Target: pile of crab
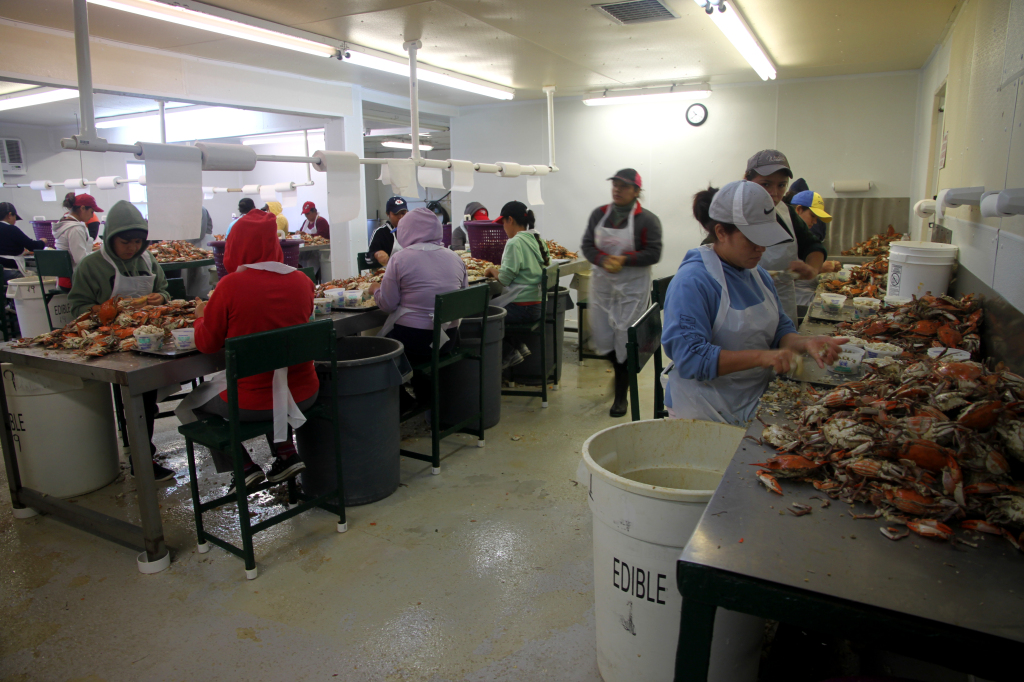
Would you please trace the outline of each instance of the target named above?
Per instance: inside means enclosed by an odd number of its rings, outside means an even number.
[[[372,283],[378,283],[382,281],[385,270],[381,268],[362,275],[345,279],[332,280],[317,286],[315,290],[315,296],[319,298],[323,297],[325,292],[333,289],[356,290],[356,289],[367,290]]]
[[[818,291],[843,294],[850,298],[859,297],[869,297],[879,299],[883,299],[886,294],[886,286],[889,263],[887,255],[880,256],[869,262],[857,265],[850,269],[835,273],[824,273],[819,276],[819,286]]]
[[[165,263],[182,262],[204,260],[213,258],[212,252],[194,245],[186,241],[159,241],[151,244],[148,249],[158,263]]]
[[[153,326],[161,328],[169,338],[173,329],[192,327],[195,321],[195,311],[198,300],[174,300],[162,305],[147,305],[147,296],[134,299],[111,299],[83,314],[64,327],[29,339],[20,339],[15,347],[42,346],[49,349],[66,350],[88,357],[101,357],[110,353],[130,350],[136,346],[135,330],[142,326]]]
[[[938,297],[929,294],[900,306],[883,306],[875,313],[871,314],[856,322],[844,322],[837,325],[837,334],[856,337],[868,342],[886,342],[900,347],[912,353],[925,353],[929,347],[955,348],[968,351],[977,358],[981,340],[978,331],[984,315],[980,301],[970,294],[958,299],[945,295]]]
[[[892,524],[879,529],[887,537],[897,541],[913,532],[928,537],[973,544],[955,535],[952,527],[1003,536],[1019,550],[1024,542],[1024,483],[1020,482],[1024,469],[1024,380],[1001,365],[899,358],[900,372],[874,373],[825,393],[812,393],[813,403],[803,407],[791,425],[766,425],[761,440],[777,448],[778,454],[762,463],[756,477],[773,493],[784,494],[777,479],[797,479],[810,482],[817,490],[836,500],[873,504],[876,512],[853,518],[883,518]]]
[[[890,242],[901,240],[903,235],[896,232],[893,226],[889,224],[886,233],[875,235],[864,241],[856,244],[849,249],[841,251],[842,255],[849,256],[876,256],[888,253]]]

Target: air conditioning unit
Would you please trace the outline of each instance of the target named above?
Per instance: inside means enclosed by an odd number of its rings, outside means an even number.
[[[27,175],[27,167],[20,140],[11,138],[0,138],[0,166],[4,175]]]

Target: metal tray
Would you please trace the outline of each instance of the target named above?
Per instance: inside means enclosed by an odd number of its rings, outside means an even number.
[[[808,317],[812,319],[824,320],[831,322],[851,322],[855,320],[855,315],[856,311],[850,306],[844,306],[840,313],[836,315],[824,312],[820,302],[815,301],[808,310]]]
[[[809,358],[804,358],[804,365],[803,370],[799,376],[795,377],[788,374],[778,375],[783,378],[792,381],[809,383],[813,385],[828,386],[832,387],[841,385],[845,383],[863,378],[864,374],[863,370],[855,374],[836,374],[829,371],[827,369],[819,368],[815,362]]]
[[[331,313],[343,312],[344,313],[352,313],[373,311],[379,309],[379,306],[375,305],[374,306],[364,307],[348,307],[332,308]]]

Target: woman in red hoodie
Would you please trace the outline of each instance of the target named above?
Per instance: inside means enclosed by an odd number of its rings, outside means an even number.
[[[307,323],[314,309],[314,289],[312,281],[304,274],[283,264],[283,253],[278,239],[276,216],[254,209],[236,221],[228,237],[225,249],[224,264],[229,274],[219,281],[207,304],[201,303],[196,309],[195,338],[198,349],[205,353],[214,353],[223,348],[226,339]],[[293,477],[305,468],[295,451],[290,425],[284,442],[275,442],[268,434],[268,442],[276,460],[267,474],[247,456],[244,473],[246,488],[265,480],[277,482]],[[272,387],[274,373],[270,372],[238,380],[239,413],[242,421],[272,420],[274,403]],[[317,398],[319,383],[312,361],[287,368],[287,381],[291,396],[300,411],[310,408]],[[227,391],[222,391],[196,410],[197,417],[204,413],[228,418]],[[212,452],[218,473],[232,470],[232,459],[219,452]]]

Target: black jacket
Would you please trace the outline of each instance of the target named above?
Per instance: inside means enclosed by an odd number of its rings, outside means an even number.
[[[376,229],[371,238],[365,260],[367,266],[381,267],[373,255],[380,251],[384,251],[390,256],[394,247],[395,237],[392,233],[392,225],[388,221]]]
[[[660,259],[662,244],[662,230],[660,219],[637,202],[634,212],[634,231],[635,251],[625,252],[626,260],[624,266],[646,267],[657,263]],[[585,257],[595,266],[599,266],[604,255],[594,244],[594,234],[596,226],[608,208],[607,205],[595,209],[590,216],[582,242],[581,249]],[[609,219],[604,226],[623,230],[628,224],[628,218],[618,225],[611,225]]]
[[[5,221],[0,221],[0,255],[21,256],[25,250],[33,251],[45,248],[45,244],[40,240],[34,240],[28,237],[20,228]],[[5,268],[17,269],[17,265],[13,260],[0,258],[0,264]]]

